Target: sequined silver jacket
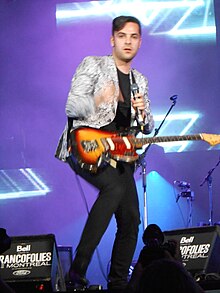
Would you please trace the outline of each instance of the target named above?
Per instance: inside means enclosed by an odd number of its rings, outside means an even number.
[[[99,128],[109,124],[114,120],[118,103],[119,95],[119,85],[117,71],[113,56],[102,56],[101,57],[89,56],[85,58],[78,67],[72,79],[70,91],[69,92],[65,110],[67,117],[73,118],[72,128],[77,128],[81,126],[86,126],[95,128]],[[144,94],[145,102],[145,110],[146,114],[145,123],[145,131],[149,133],[153,130],[154,123],[150,108],[150,101],[148,98],[148,81],[143,75],[133,68],[132,70],[135,80],[139,87],[139,92]],[[68,123],[66,123],[64,130],[60,138],[56,151],[55,156],[61,160],[66,161],[66,159],[69,155],[67,148],[67,139]],[[133,126],[135,122],[135,113],[133,108],[131,106],[131,126]]]

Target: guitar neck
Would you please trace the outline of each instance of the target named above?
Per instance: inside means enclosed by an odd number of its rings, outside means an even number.
[[[143,145],[147,144],[160,143],[165,142],[182,141],[199,140],[203,140],[201,134],[195,134],[191,135],[173,136],[163,136],[157,137],[139,138],[135,138],[134,144],[135,144],[136,149],[142,148]]]

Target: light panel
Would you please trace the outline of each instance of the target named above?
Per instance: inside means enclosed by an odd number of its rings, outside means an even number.
[[[22,169],[18,169],[0,170],[0,199],[9,199],[29,197],[39,196],[43,196],[50,192],[50,188],[46,185],[40,177],[37,171],[29,168]]]
[[[148,26],[150,35],[166,35],[172,37],[184,37],[197,36],[207,39],[207,36],[215,41],[216,37],[216,31],[213,0],[172,0],[163,1],[133,0],[129,1],[117,0],[115,1],[98,1],[78,2],[57,4],[56,9],[56,17],[57,25],[69,25],[77,21],[85,19],[85,20],[89,21],[89,19],[106,16],[111,18],[111,19],[119,15],[132,15],[138,17],[141,22],[144,26]]]

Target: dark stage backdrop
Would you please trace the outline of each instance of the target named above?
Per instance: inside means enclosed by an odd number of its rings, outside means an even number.
[[[71,7],[59,5],[71,1],[20,1],[1,0],[0,5],[0,116],[0,226],[6,228],[9,235],[13,236],[55,233],[58,245],[70,245],[75,249],[87,216],[86,203],[90,209],[97,195],[96,190],[74,175],[67,165],[54,158],[56,146],[66,121],[64,109],[72,75],[80,62],[86,55],[102,55],[111,53],[110,40],[112,18],[119,14],[132,14],[141,18],[143,25],[143,39],[142,46],[133,66],[145,74],[149,80],[149,92],[157,128],[173,102],[169,99],[174,93],[178,95],[177,103],[161,129],[159,135],[177,135],[187,133],[219,133],[220,124],[219,115],[220,70],[219,51],[213,31],[215,21],[213,1],[204,1],[198,8],[161,8],[158,14],[143,1],[140,12],[137,7],[133,8],[126,4],[122,5],[119,1],[114,2],[97,14],[106,1],[82,2],[74,7],[83,16],[60,19],[60,12]],[[147,209],[144,208],[143,184],[142,168],[138,169],[135,174],[139,195],[142,222],[140,226],[140,236],[134,259],[136,259],[143,245],[141,238],[143,230],[144,214],[147,213],[147,223],[156,223],[164,230],[184,228],[208,222],[210,217],[210,190],[206,181],[200,187],[209,171],[215,168],[212,174],[213,222],[220,222],[219,199],[220,194],[219,179],[219,145],[211,149],[206,142],[193,142],[188,144],[162,145],[152,145],[145,158],[147,177]],[[98,248],[100,260],[95,252],[87,277],[93,282],[104,286],[115,232],[115,223],[113,219]],[[191,184],[191,190],[189,194],[194,196],[192,201],[180,196],[182,190],[173,181],[184,181]],[[200,37],[192,32],[185,30],[199,28]],[[207,34],[201,34],[204,28]]]

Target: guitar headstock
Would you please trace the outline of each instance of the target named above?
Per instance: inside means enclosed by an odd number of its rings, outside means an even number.
[[[211,134],[201,133],[202,139],[208,143],[212,146],[214,146],[220,143],[220,135],[216,134]]]

